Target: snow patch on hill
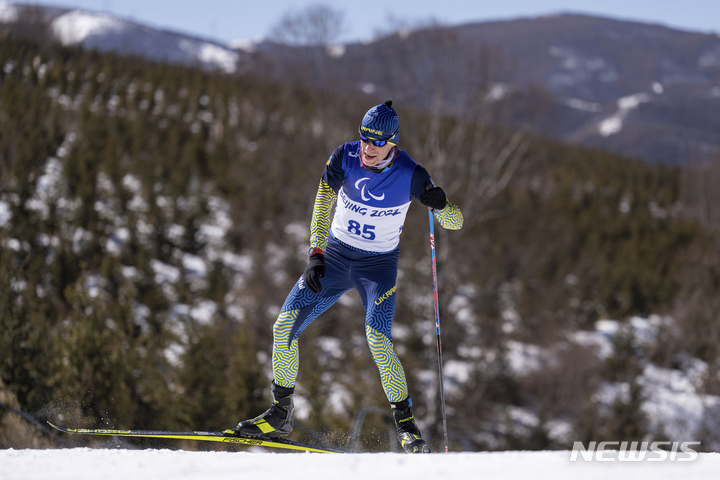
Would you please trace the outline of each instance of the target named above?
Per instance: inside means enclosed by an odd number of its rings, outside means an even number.
[[[235,73],[240,55],[230,47],[184,35],[155,29],[106,14],[79,10],[69,10],[55,17],[51,23],[52,32],[63,45],[81,45],[87,48],[94,48],[104,51],[113,51],[120,48],[131,54],[136,54],[160,61],[170,61],[193,65],[203,65],[208,68],[221,70],[227,73]],[[16,8],[8,4],[0,4],[0,21],[14,21]]]
[[[53,32],[63,44],[67,45],[80,44],[89,37],[95,35],[102,35],[109,32],[120,33],[130,28],[129,23],[120,19],[106,15],[74,10],[64,14],[55,19],[52,23],[52,28]]]
[[[0,1],[0,22],[4,22],[8,23],[13,22],[17,20],[17,7],[14,5],[4,1]]]
[[[624,120],[632,110],[636,109],[641,104],[650,101],[650,96],[645,93],[636,94],[621,98],[617,102],[618,110],[612,115],[606,118],[600,122],[598,128],[601,135],[605,137],[618,133],[622,130]]]

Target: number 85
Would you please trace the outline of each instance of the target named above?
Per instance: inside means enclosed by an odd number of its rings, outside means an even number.
[[[368,240],[374,240],[376,237],[374,230],[376,226],[366,224],[361,226],[360,223],[353,220],[348,222],[348,232],[362,237]]]

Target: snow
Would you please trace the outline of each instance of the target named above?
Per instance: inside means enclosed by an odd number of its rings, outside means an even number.
[[[10,207],[8,203],[4,200],[0,200],[0,227],[5,227],[11,219],[12,215]]]
[[[235,52],[219,46],[210,43],[187,40],[181,40],[179,44],[179,48],[197,57],[201,62],[209,64],[215,65],[228,73],[234,73],[236,69],[236,65],[239,57]]]
[[[159,284],[166,283],[177,283],[180,278],[180,271],[178,268],[155,259],[154,259],[149,263],[155,274],[155,282]]]
[[[228,42],[228,48],[235,50],[240,50],[249,53],[254,53],[257,49],[257,44],[258,42],[250,40],[244,39],[236,39]]]
[[[602,111],[602,106],[597,103],[575,98],[564,98],[559,100],[561,103],[569,107],[579,110],[593,113]]]
[[[510,85],[500,83],[496,83],[491,85],[486,97],[487,100],[492,102],[499,101],[503,99],[507,96],[511,89]]]
[[[215,302],[208,300],[203,300],[198,305],[194,306],[190,309],[190,315],[201,324],[208,325],[210,324],[214,316],[217,311],[217,305]]]
[[[4,1],[0,1],[0,22],[8,23],[15,22],[17,18],[17,7],[10,3]]]
[[[720,468],[720,454],[702,453],[692,462],[662,461],[610,462],[579,460],[571,463],[569,451],[523,452],[519,451],[439,454],[409,456],[401,453],[353,454],[269,453],[264,450],[223,452],[193,452],[189,451],[70,448],[53,450],[0,450],[0,479],[5,480],[35,480],[94,479],[101,475],[104,480],[153,479],[195,480],[217,478],[260,478],[286,475],[295,480],[316,480],[320,478],[340,478],[350,480],[411,478],[415,480],[448,478],[453,479],[469,477],[487,480],[501,479],[564,480],[591,480],[651,478],[655,480],[674,480],[678,478],[715,479]]]
[[[649,95],[642,93],[638,94],[620,98],[618,101],[618,106],[620,110],[629,110],[635,108],[641,104],[641,103],[649,101]]]
[[[608,83],[615,82],[618,77],[618,73],[615,68],[602,58],[594,56],[588,56],[574,47],[566,46],[551,46],[549,49],[549,54],[557,59],[558,70],[551,74],[548,78],[548,83],[557,90],[562,91],[591,80],[597,80],[604,83]]]
[[[53,32],[61,41],[64,45],[69,45],[82,43],[87,37],[101,34],[107,31],[122,31],[126,26],[126,22],[107,15],[78,11],[71,11],[60,16],[53,21],[52,26]]]
[[[126,45],[130,49],[139,49],[152,58],[153,54],[147,51],[149,45],[157,42],[163,39],[149,29],[145,28],[132,22],[104,14],[79,10],[72,10],[60,15],[52,21],[51,27],[54,34],[64,45],[82,45],[92,48],[108,49],[103,40],[113,43],[113,38],[119,38],[123,36],[133,37],[141,46]],[[180,57],[192,63],[199,62],[211,68],[218,68],[228,73],[235,73],[239,55],[234,49],[210,42],[196,39],[184,38],[176,39],[169,34],[164,40],[171,43],[165,47],[174,50],[173,56],[181,52]],[[0,21],[12,21],[16,15],[15,7],[0,1]],[[168,51],[162,51],[159,55],[163,59],[168,55]]]
[[[696,441],[702,434],[702,429],[714,423],[713,419],[720,410],[720,396],[703,393],[703,385],[711,371],[708,364],[699,359],[687,356],[678,358],[678,367],[671,369],[661,367],[644,358],[639,360],[642,371],[637,377],[637,382],[642,388],[642,410],[647,416],[650,431],[678,441]],[[615,335],[631,333],[638,351],[653,351],[665,330],[673,328],[674,319],[664,316],[652,315],[647,318],[633,317],[624,322],[608,319],[598,320],[592,330],[570,332],[566,339],[569,343],[593,351],[600,363],[614,355]],[[553,369],[564,361],[564,355],[569,345],[563,341],[546,347],[510,340],[506,344],[506,357],[511,373],[520,378],[531,376],[548,368]],[[445,361],[445,381],[449,392],[453,392],[453,386],[466,380],[472,374],[471,367],[481,359],[492,360],[498,351],[476,347],[465,347],[457,351],[464,357],[464,361],[450,360]],[[595,403],[602,408],[610,408],[617,399],[628,399],[630,388],[629,382],[603,382],[594,396]],[[524,409],[514,411],[518,427],[532,427],[538,420],[535,412]],[[563,433],[562,418],[557,418],[558,433],[551,433],[550,437],[562,445],[574,440]],[[705,447],[713,450],[718,448],[713,441],[705,442]],[[431,382],[434,373],[426,371],[426,381]]]
[[[526,344],[512,340],[507,342],[507,359],[510,367],[513,372],[519,375],[529,375],[530,373],[540,371],[547,360],[547,352],[536,345]]]
[[[693,383],[693,376],[681,371],[661,368],[649,363],[644,369],[643,374],[639,379],[639,383],[643,388],[646,399],[643,405],[643,410],[650,419],[658,419],[669,438],[678,439],[688,439],[697,437],[697,425],[704,423],[704,416],[713,411],[720,405],[720,398],[710,395],[700,395],[696,393],[696,387]],[[698,375],[695,379],[695,383],[700,384],[702,378]]]
[[[702,53],[698,61],[699,67],[704,69],[715,68],[720,67],[720,46],[715,45],[708,50]]]
[[[339,58],[343,56],[346,52],[346,46],[344,45],[332,45],[327,48],[327,54],[331,57],[335,58]]]
[[[607,137],[622,131],[623,122],[630,112],[641,104],[650,101],[650,96],[645,93],[640,93],[617,99],[617,105],[618,109],[617,112],[601,121],[598,127],[599,131],[602,136]]]

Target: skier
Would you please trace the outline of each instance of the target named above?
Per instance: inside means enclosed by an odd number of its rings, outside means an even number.
[[[370,109],[365,115],[359,128],[360,140],[346,143],[336,148],[326,163],[315,202],[312,219],[308,266],[289,294],[273,327],[273,379],[271,386],[274,402],[268,410],[254,419],[239,422],[234,430],[239,436],[288,435],[293,427],[293,396],[298,367],[298,338],[306,327],[350,289],[356,289],[364,303],[366,337],[396,424],[398,439],[405,451],[412,453],[430,453],[429,448],[414,421],[404,370],[393,348],[391,330],[395,310],[399,239],[410,203],[414,197],[434,211],[434,216],[445,229],[461,229],[463,217],[458,207],[448,201],[443,190],[434,184],[426,170],[414,162],[406,152],[398,148],[399,132],[399,119],[389,100]],[[331,222],[331,209],[337,200],[337,205]]]

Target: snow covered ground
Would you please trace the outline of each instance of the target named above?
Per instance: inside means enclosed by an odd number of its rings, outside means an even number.
[[[442,479],[475,478],[484,480],[503,479],[561,480],[568,479],[594,480],[651,478],[655,480],[690,478],[694,480],[715,479],[720,471],[720,454],[710,453],[700,454],[694,462],[636,462],[630,463],[586,461],[571,462],[569,451],[457,453],[425,455],[389,454],[348,454],[344,455],[297,453],[284,454],[260,452],[198,452],[163,450],[127,450],[77,448],[52,450],[0,450],[0,480],[71,479],[133,480],[146,479],[193,480],[197,479],[286,477],[293,480],[337,478],[345,480],[362,479]]]

